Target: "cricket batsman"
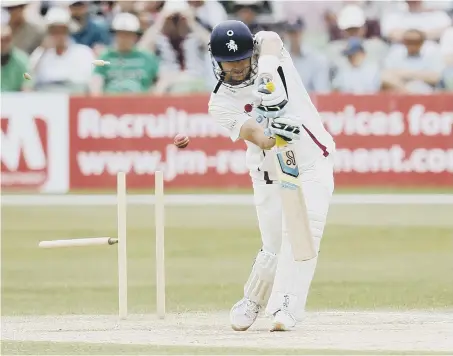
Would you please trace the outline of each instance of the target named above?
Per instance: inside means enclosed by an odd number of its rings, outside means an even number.
[[[293,145],[296,156],[309,219],[310,230],[314,240],[316,251],[319,251],[320,244],[331,198],[334,189],[333,168],[334,140],[324,127],[317,111],[310,99],[290,56],[277,33],[262,31],[254,36],[243,22],[230,20],[218,24],[211,33],[210,48],[214,72],[218,81],[209,101],[209,112],[221,126],[227,129],[232,140],[244,140],[247,146],[246,159],[253,185],[254,197],[262,243],[262,247],[256,257],[249,277],[245,284],[243,297],[231,308],[230,319],[232,328],[237,331],[245,331],[253,324],[262,309],[272,320],[270,331],[290,331],[303,316],[309,289],[316,268],[317,258],[300,262],[295,262],[285,228],[273,149],[277,135]]]

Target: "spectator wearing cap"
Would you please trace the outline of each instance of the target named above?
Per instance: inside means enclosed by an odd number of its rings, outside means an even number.
[[[350,4],[342,8],[338,15],[337,22],[337,26],[342,32],[343,39],[334,41],[329,44],[327,50],[327,54],[333,63],[342,62],[342,51],[347,45],[349,38],[358,38],[362,39],[362,44],[367,55],[367,60],[371,61],[380,62],[385,56],[388,50],[388,46],[380,38],[376,37],[365,39],[367,29],[365,13],[359,5]]]
[[[210,31],[219,23],[228,19],[228,17],[224,7],[216,0],[196,0],[189,0],[188,3],[193,9],[195,16],[196,21],[200,22],[206,29]]]
[[[376,93],[380,90],[381,84],[379,69],[379,66],[374,62],[366,60],[366,52],[361,38],[350,38],[343,52],[343,54],[348,60],[340,65],[333,81],[333,88],[337,91],[344,93],[357,94],[371,94]]]
[[[150,91],[157,78],[158,68],[158,60],[153,54],[143,50],[138,49],[136,45],[140,33],[140,23],[138,18],[134,15],[130,13],[119,13],[114,18],[112,22],[112,30],[114,33],[114,46],[108,49],[101,57],[102,60],[110,62],[111,65],[96,67],[91,84],[91,94],[95,96],[103,94],[145,93]]]
[[[44,29],[42,25],[27,20],[25,16],[25,8],[32,2],[29,0],[28,1],[22,0],[3,0],[1,4],[2,7],[6,8],[10,15],[9,26],[12,32],[12,42],[13,46],[29,54],[33,52],[42,42],[44,35]]]
[[[143,4],[141,4],[137,1],[112,1],[104,5],[103,18],[104,16],[106,26],[111,29],[112,27],[112,23],[113,19],[117,14],[122,13],[130,13],[136,15],[138,18],[143,9]]]
[[[342,8],[353,5],[359,7],[363,11],[365,19],[365,34],[363,38],[367,38],[380,37],[380,19],[383,13],[390,11],[398,6],[394,1],[377,1],[355,0],[345,0],[337,2],[341,4],[341,8],[336,11],[334,25],[330,27],[330,35],[331,40],[338,40],[343,38],[342,32],[338,26],[338,19],[337,14],[340,14]]]
[[[195,19],[193,10],[186,1],[167,1],[154,25],[147,30],[139,42],[139,48],[156,53],[160,61],[159,70],[159,79],[154,92],[158,94],[169,93],[180,93],[203,92],[210,90],[206,72],[207,45],[209,41],[210,33],[201,25]]]
[[[35,89],[40,91],[53,92],[83,93],[87,92],[92,70],[92,63],[94,59],[92,50],[87,46],[75,43],[71,38],[69,29],[71,18],[69,11],[66,7],[52,7],[46,14],[45,19],[47,26],[47,36],[42,45],[33,52],[30,59],[32,75]]]
[[[290,53],[294,64],[300,76],[305,87],[308,92],[325,93],[330,92],[329,69],[328,61],[323,55],[303,44],[303,34],[304,24],[302,19],[298,18],[287,22],[285,34],[285,46]]]
[[[72,37],[77,43],[85,45],[93,49],[96,53],[100,53],[104,47],[110,43],[110,36],[107,27],[95,20],[89,12],[88,1],[69,1],[69,8],[73,22],[71,23],[72,29]]]
[[[15,48],[12,44],[12,31],[8,24],[9,19],[9,15],[6,11],[2,10],[1,15],[1,82],[0,84],[1,92],[15,92],[23,90],[25,87],[25,80],[23,74],[28,71],[28,55],[19,49]]]
[[[403,44],[394,44],[384,62],[382,77],[384,88],[392,91],[418,93],[431,93],[439,83],[444,66],[439,46],[430,42],[426,42],[425,33],[419,30],[414,29],[406,31],[403,35],[402,40]]]
[[[396,43],[402,42],[404,34],[407,30],[414,29],[424,32],[427,40],[432,40],[437,41],[445,29],[451,25],[452,20],[446,12],[442,10],[434,10],[426,9],[422,0],[406,0],[404,10],[388,12],[381,18],[381,29],[382,35],[390,41]]]
[[[442,75],[442,84],[443,88],[449,91],[453,91],[453,27],[449,27],[443,34],[440,40],[440,47],[441,53],[445,67],[445,69]]]

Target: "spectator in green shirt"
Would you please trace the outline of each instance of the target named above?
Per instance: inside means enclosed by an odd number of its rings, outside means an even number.
[[[130,13],[121,13],[116,15],[112,22],[112,30],[114,33],[114,46],[101,55],[100,59],[110,62],[110,65],[96,67],[93,76],[91,86],[91,94],[95,96],[105,93],[112,94],[137,93],[143,93],[150,92],[156,80],[158,71],[158,63],[157,59],[153,54],[143,50],[138,49],[136,45],[140,32],[140,24],[138,18],[134,15]]]
[[[2,11],[1,28],[1,92],[15,92],[24,90],[25,84],[24,73],[26,73],[28,69],[28,57],[26,53],[16,48],[12,44],[12,31],[8,24],[8,14]]]

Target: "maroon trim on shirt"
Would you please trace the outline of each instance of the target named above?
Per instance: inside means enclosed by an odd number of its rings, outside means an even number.
[[[311,138],[316,145],[323,151],[323,156],[325,157],[329,156],[329,152],[327,151],[327,147],[320,142],[307,127],[304,126],[306,125],[302,125],[305,130]]]

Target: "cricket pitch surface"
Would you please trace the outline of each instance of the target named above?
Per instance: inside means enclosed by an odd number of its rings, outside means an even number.
[[[260,318],[247,332],[234,332],[229,326],[228,312],[168,314],[163,321],[151,315],[130,315],[127,320],[119,320],[117,316],[88,315],[50,316],[2,316],[2,340],[15,341],[36,341],[141,345],[254,348],[293,349],[320,349],[371,351],[375,350],[439,352],[453,351],[453,313],[436,311],[430,312],[421,311],[405,312],[328,312],[308,312],[304,321],[300,323],[296,329],[290,332],[272,333],[268,332],[269,318]]]

